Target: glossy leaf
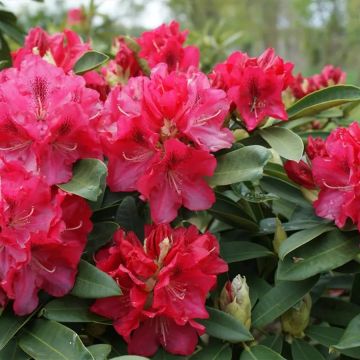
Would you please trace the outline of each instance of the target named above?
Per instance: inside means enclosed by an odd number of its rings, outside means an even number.
[[[317,274],[339,267],[356,257],[360,252],[358,244],[358,236],[349,238],[343,233],[338,230],[335,230],[316,239],[316,241],[309,243],[291,252],[284,260],[279,262],[277,273],[278,280],[291,280],[295,281],[305,279]]]
[[[9,341],[5,347],[0,351],[0,359],[5,360],[26,360],[30,359],[30,356],[24,352],[22,350],[18,345],[17,340],[18,339],[14,338],[13,339]]]
[[[293,120],[299,118],[307,116],[312,116],[330,108],[344,104],[360,100],[360,88],[349,85],[336,85],[316,91],[306,96],[299,100],[287,110],[289,120]]]
[[[235,343],[243,341],[249,341],[253,339],[251,333],[246,329],[242,323],[230,315],[226,313],[219,310],[213,308],[207,307],[210,316],[209,319],[201,319],[197,320],[206,327],[206,331],[208,335],[215,337],[215,338]]]
[[[273,126],[269,128],[263,129],[259,131],[260,136],[281,156],[286,159],[297,161],[301,159],[304,149],[304,145],[302,140],[297,134],[290,130],[282,127]]]
[[[313,346],[303,340],[299,339],[294,339],[291,345],[291,351],[293,360],[325,360],[325,359],[321,353]]]
[[[245,348],[240,357],[240,360],[286,360],[285,358],[280,355],[280,354],[265,346],[261,345],[256,345],[254,346]]]
[[[90,322],[110,324],[108,320],[90,312],[89,309],[91,302],[84,299],[77,298],[72,296],[68,296],[61,298],[50,301],[41,311],[41,314],[47,319],[56,321],[61,322]]]
[[[100,195],[102,191],[101,185],[102,181],[107,175],[107,168],[105,164],[101,161],[97,159],[82,159],[77,162],[74,166],[73,171],[73,177],[68,183],[64,184],[58,185],[61,189],[69,193],[75,194],[91,201],[96,201]]]
[[[86,72],[94,69],[106,62],[109,58],[108,56],[102,53],[97,51],[92,50],[87,52],[79,58],[75,64],[73,69],[76,74],[82,74]]]
[[[303,281],[289,282],[291,281],[281,281],[274,287],[259,299],[258,303],[253,310],[252,315],[252,322],[254,327],[261,327],[268,324],[277,318],[303,298],[305,294],[310,291],[317,281],[317,276]]]
[[[263,171],[265,165],[271,157],[271,151],[259,145],[250,145],[227,153],[218,157],[217,160],[217,167],[213,176],[208,181],[211,186],[224,185],[232,184],[243,181],[252,181],[261,178]]]
[[[232,353],[229,343],[225,343],[220,341],[214,341],[214,339],[212,339],[209,345],[204,346],[201,350],[195,353],[194,355],[190,356],[190,360],[227,360],[231,359]]]
[[[280,353],[282,352],[283,344],[283,336],[280,332],[279,334],[271,335],[267,336],[264,340],[261,341],[260,345],[264,345],[278,353]]]
[[[274,256],[274,253],[269,250],[265,247],[261,245],[254,243],[243,241],[232,241],[230,242],[225,242],[221,243],[221,257],[228,263],[238,262],[241,261],[269,256]]]
[[[69,328],[57,322],[43,319],[38,319],[28,328],[24,328],[21,336],[19,340],[19,345],[22,349],[24,351],[36,360],[89,360],[94,360],[90,352],[86,348],[80,339],[79,335]]]
[[[121,295],[121,291],[119,287],[115,281],[110,276],[89,263],[81,259],[79,266],[79,270],[78,274],[76,278],[75,284],[71,292],[72,295],[82,298],[101,298],[113,296]]]
[[[296,249],[311,241],[315,239],[322,234],[331,230],[335,228],[331,225],[325,224],[321,224],[312,228],[303,230],[295,233],[287,238],[280,246],[279,251],[279,257],[283,260],[286,255],[287,255]]]

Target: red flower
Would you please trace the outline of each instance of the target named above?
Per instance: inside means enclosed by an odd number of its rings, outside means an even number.
[[[69,195],[59,190],[51,190],[40,178],[29,174],[17,163],[3,165],[0,170],[1,182],[0,223],[1,230],[0,237],[0,304],[4,306],[5,298],[14,300],[13,308],[17,315],[23,315],[31,313],[38,305],[38,291],[43,290],[56,297],[63,296],[70,291],[74,284],[77,267],[89,233],[92,227],[90,220],[91,210],[85,201],[77,196]]]
[[[74,8],[67,11],[67,23],[70,25],[76,25],[82,23],[86,18],[82,8]]]
[[[110,90],[110,89],[107,83],[102,75],[95,71],[89,71],[83,74],[83,78],[84,78],[86,83],[86,87],[94,90],[98,92],[100,97],[100,100],[105,101]]]
[[[309,189],[313,189],[317,187],[316,186],[313,179],[312,172],[310,167],[307,163],[302,160],[298,162],[290,160],[288,160],[284,165],[284,169],[285,169],[287,174],[290,179],[304,187]]]
[[[125,235],[121,229],[114,235],[114,245],[100,251],[96,256],[96,262],[98,267],[109,274],[116,280],[123,292],[123,296],[101,299],[97,300],[91,308],[94,313],[113,319],[114,328],[129,344],[128,350],[130,354],[136,354],[146,356],[152,356],[160,346],[171,353],[182,355],[188,355],[193,352],[197,343],[198,335],[204,332],[204,327],[195,322],[195,318],[207,318],[208,314],[205,308],[205,300],[208,293],[215,285],[217,274],[227,271],[227,264],[219,258],[219,247],[215,237],[209,233],[200,234],[194,226],[172,230],[169,225],[160,225],[147,228],[145,243],[143,247],[139,241],[133,233]]]
[[[101,150],[93,125],[93,120],[100,111],[97,92],[85,88],[84,80],[80,77],[72,75],[65,75],[62,69],[49,64],[37,56],[29,55],[21,64],[19,69],[12,69],[8,71],[7,81],[0,83],[0,158],[10,161],[16,160],[22,162],[28,171],[39,172],[44,175],[48,184],[54,184],[68,181],[71,177],[73,163],[81,158],[90,157],[100,158]]]
[[[104,113],[100,121],[99,130],[102,134],[106,156],[109,160],[109,167],[108,183],[112,191],[130,191],[137,190],[142,194],[142,198],[149,200],[153,218],[157,223],[170,221],[174,219],[180,206],[195,210],[207,209],[215,201],[213,193],[204,180],[204,176],[212,176],[217,160],[209,153],[232,146],[233,134],[227,129],[222,127],[229,105],[223,90],[212,89],[206,76],[200,72],[188,73],[168,72],[166,65],[162,64],[152,70],[151,79],[144,77],[131,78],[126,86],[112,90],[104,107]],[[197,168],[191,165],[197,160]]]
[[[26,58],[26,56],[33,53],[46,58],[57,66],[63,68],[64,72],[69,72],[73,67],[79,58],[86,52],[91,49],[90,44],[81,42],[82,41],[78,34],[70,30],[65,29],[62,33],[57,33],[51,36],[39,27],[31,29],[25,40],[24,47],[18,50],[12,54],[13,60],[13,66],[20,67],[21,62]]]
[[[199,49],[193,46],[182,47],[187,37],[187,31],[179,32],[179,25],[176,21],[172,21],[169,25],[164,24],[154,30],[143,32],[137,41],[141,47],[141,51],[139,52],[139,56],[147,60],[148,64],[152,68],[161,63],[166,63],[171,71],[175,70],[186,71],[191,67],[198,68],[200,54]]]
[[[247,130],[252,131],[257,127],[269,116],[282,120],[287,120],[287,116],[284,105],[282,101],[282,91],[285,90],[292,80],[292,74],[293,64],[284,62],[280,57],[276,55],[273,49],[267,49],[264,53],[257,58],[249,58],[248,55],[240,52],[235,52],[223,63],[216,65],[213,72],[210,76],[214,86],[225,90],[233,103],[232,107],[236,108],[245,124]]]

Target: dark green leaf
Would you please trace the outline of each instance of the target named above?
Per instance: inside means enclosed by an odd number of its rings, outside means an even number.
[[[121,295],[121,291],[115,280],[105,273],[94,266],[83,260],[81,260],[79,266],[79,271],[73,288],[71,294],[81,298],[101,298],[113,296]]]
[[[231,263],[257,258],[269,256],[273,256],[275,254],[270,251],[265,247],[254,243],[243,241],[234,241],[230,242],[225,242],[221,243],[221,256],[227,263]]]
[[[325,359],[319,351],[313,346],[303,340],[298,339],[294,339],[291,345],[291,349],[293,360],[325,360]]]
[[[360,101],[360,88],[349,85],[336,85],[316,91],[306,96],[299,100],[287,110],[289,120],[293,120],[299,118],[307,116],[312,116],[330,108],[355,101]]]
[[[230,360],[231,358],[232,352],[229,343],[224,343],[220,341],[212,341],[215,339],[212,339],[212,340],[208,346],[204,346],[201,350],[195,353],[194,355],[190,356],[190,360]]]
[[[139,239],[144,239],[144,223],[143,219],[139,216],[135,200],[133,196],[126,196],[123,200],[117,209],[116,214],[116,220],[122,229],[135,232]]]
[[[240,357],[240,360],[287,360],[281,356],[282,355],[265,346],[261,345],[256,345],[252,347],[247,347],[242,353]]]
[[[324,224],[320,224],[312,228],[303,230],[295,233],[290,236],[280,245],[279,252],[279,257],[283,260],[286,255],[305,244],[315,239],[323,233],[334,229],[333,225]]]
[[[89,308],[92,302],[87,300],[78,298],[71,296],[68,296],[61,298],[50,301],[42,310],[41,313],[47,319],[56,321],[61,322],[90,322],[110,324],[108,320],[90,312]]]
[[[82,74],[86,72],[94,69],[106,62],[109,58],[108,56],[104,54],[97,51],[92,50],[87,52],[79,58],[75,64],[73,69],[76,74]]]
[[[303,281],[292,282],[288,281],[282,281],[280,282],[268,292],[260,298],[252,313],[252,318],[253,326],[258,327],[265,326],[277,318],[298,302],[310,291],[317,281],[317,276]]]
[[[214,186],[219,185],[226,185],[233,184],[238,182],[255,180],[261,178],[263,171],[265,165],[271,157],[271,151],[261,146],[255,145],[250,145],[227,153],[218,157],[217,160],[217,167],[213,176],[208,180],[210,185]]]
[[[6,310],[2,314],[0,317],[0,350],[2,350],[6,345],[25,324],[31,319],[32,315],[20,317],[13,314],[9,305]]]
[[[119,225],[117,223],[108,221],[109,222],[105,222],[95,223],[92,232],[88,235],[88,240],[84,254],[85,254],[87,259],[92,259],[94,253],[100,248],[108,243],[111,239],[116,230],[119,229]]]
[[[122,356],[121,356],[109,359],[110,360],[149,360],[149,358],[141,357],[143,356],[129,355],[124,355]]]
[[[208,210],[214,217],[222,221],[231,225],[240,227],[240,228],[252,231],[256,231],[258,229],[258,225],[254,222],[238,204],[226,196],[220,193],[216,193],[216,201],[212,208]]]
[[[260,345],[263,345],[273,350],[278,353],[280,353],[282,352],[283,344],[283,336],[280,332],[279,334],[270,335],[265,338],[265,339],[261,341]]]
[[[360,306],[360,273],[359,273],[354,274],[354,275],[351,292],[351,296],[350,300],[352,304],[353,303]]]
[[[2,34],[0,32],[0,61],[4,62],[5,60],[6,62],[6,67],[10,67],[12,64],[12,60],[9,46]],[[3,64],[1,68],[3,68],[5,67]]]
[[[345,330],[344,334],[343,335],[340,340],[334,347],[338,349],[347,349],[351,348],[360,347],[360,314],[353,318]]]
[[[111,346],[107,344],[95,344],[97,345],[92,345],[86,348],[88,349],[88,350],[91,354],[94,360],[107,360],[109,355],[111,351]]]
[[[282,127],[273,127],[267,128],[258,131],[260,135],[278,154],[286,159],[297,161],[301,159],[304,149],[304,145],[302,140],[297,134],[290,130]]]
[[[187,360],[187,357],[185,357],[178,355],[174,355],[167,352],[164,349],[160,348],[157,352],[151,359],[154,360]]]
[[[212,336],[219,339],[235,343],[243,341],[249,341],[253,339],[251,333],[246,329],[242,323],[230,315],[226,313],[219,310],[213,308],[207,307],[210,317],[209,319],[202,319],[197,321],[206,326],[206,331],[208,335]]]
[[[24,328],[21,336],[19,340],[19,344],[23,351],[24,351],[36,360],[94,360],[92,356],[81,341],[79,336],[72,330],[56,322],[42,319],[38,319],[28,328]]]
[[[341,266],[355,258],[359,254],[358,237],[349,238],[343,233],[338,230],[333,230],[332,232],[325,234],[314,241],[306,244],[288,254],[283,261],[279,261],[279,265],[277,271],[277,278],[281,280],[293,280],[293,281],[305,279],[312,276]]]
[[[64,184],[58,185],[64,191],[78,195],[91,201],[96,201],[100,195],[102,191],[101,184],[104,177],[106,177],[107,171],[106,165],[101,161],[97,159],[82,159],[77,162],[74,166],[73,171],[73,177],[68,183]]]
[[[0,359],[3,360],[26,360],[30,359],[30,356],[22,351],[20,347],[18,345],[16,338],[13,338],[13,339],[9,341],[5,347],[0,351]]]
[[[2,32],[11,38],[16,42],[21,45],[24,41],[24,32],[14,23],[8,22],[1,19],[0,22],[0,31]]]

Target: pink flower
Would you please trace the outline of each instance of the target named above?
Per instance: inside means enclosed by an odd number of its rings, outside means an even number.
[[[0,225],[1,229],[0,238],[0,303],[3,307],[8,299],[14,300],[13,307],[16,315],[23,315],[31,313],[38,305],[38,290],[44,290],[51,295],[58,297],[63,296],[70,291],[74,284],[77,267],[89,233],[92,227],[90,220],[91,212],[89,207],[84,200],[76,196],[66,194],[60,190],[52,189],[39,177],[34,176],[25,171],[18,163],[1,164],[0,174],[1,178]]]
[[[25,40],[24,47],[12,54],[13,60],[13,66],[20,67],[21,62],[26,58],[26,56],[33,53],[46,58],[57,66],[62,68],[66,72],[72,70],[78,59],[86,52],[91,49],[90,44],[86,43],[83,43],[79,35],[72,31],[66,29],[61,33],[57,33],[53,35],[48,35],[40,26],[35,28],[31,29]]]
[[[109,160],[109,167],[108,183],[112,191],[130,191],[137,190],[142,194],[142,198],[149,201],[153,219],[158,223],[171,221],[176,217],[177,211],[182,205],[192,210],[208,209],[216,199],[203,178],[212,175],[216,165],[216,159],[209,153],[231,147],[233,136],[231,132],[222,126],[229,107],[226,95],[222,90],[212,89],[206,76],[199,72],[180,73],[167,71],[167,66],[163,63],[152,70],[151,78],[139,77],[131,79],[125,87],[112,89],[104,108],[104,113],[100,122],[99,128],[103,138],[105,153]],[[192,167],[195,158],[197,162],[197,168]]]
[[[85,81],[80,77],[72,75],[65,75],[63,70],[52,65],[34,55],[29,55],[22,62],[19,69],[10,69],[7,74],[7,81],[0,83],[0,158],[9,161],[20,161],[28,171],[37,172],[44,176],[48,184],[54,184],[66,182],[71,178],[73,164],[79,159],[89,157],[101,158],[101,149],[94,127],[93,122],[101,108],[96,91],[85,88]]]
[[[295,98],[299,99],[313,92],[333,85],[345,83],[346,77],[346,73],[341,70],[338,66],[337,68],[332,65],[326,65],[322,70],[320,74],[316,74],[312,76],[304,78],[300,73],[295,77],[290,84],[290,88]]]
[[[86,84],[86,87],[94,90],[98,92],[100,97],[100,100],[105,101],[110,90],[110,89],[107,83],[102,75],[95,71],[88,71],[82,75],[85,80]]]
[[[200,54],[199,49],[193,46],[183,46],[187,36],[187,31],[180,32],[180,26],[176,21],[172,21],[169,25],[164,24],[153,30],[144,32],[137,40],[141,48],[139,56],[147,60],[148,64],[152,68],[161,63],[166,63],[170,71],[177,70],[186,71],[191,67],[198,68]]]
[[[292,74],[293,64],[284,62],[280,57],[276,55],[273,49],[267,49],[264,53],[257,58],[251,58],[246,54],[239,52],[235,52],[223,63],[216,65],[213,73],[209,76],[212,80],[213,86],[223,89],[228,93],[229,98],[232,102],[232,109],[236,108],[240,115],[247,129],[251,131],[256,128],[269,116],[282,120],[287,120],[287,116],[284,105],[282,101],[282,93],[292,81]]]
[[[74,8],[67,11],[67,22],[70,26],[79,24],[83,22],[86,18],[82,8]]]
[[[227,264],[219,258],[219,246],[215,237],[209,233],[200,234],[195,227],[171,229],[169,225],[150,226],[146,232],[144,247],[132,232],[125,235],[121,229],[115,234],[113,245],[98,252],[96,256],[97,267],[106,272],[116,280],[123,292],[122,296],[101,299],[97,300],[91,308],[93,312],[112,319],[115,330],[127,340],[129,353],[152,357],[160,345],[171,354],[188,355],[194,351],[200,334],[204,334],[204,327],[197,323],[195,319],[209,317],[205,308],[205,302],[207,294],[216,284],[216,276],[220,273],[227,271]]]
[[[289,178],[295,182],[308,189],[312,189],[316,188],[316,186],[313,179],[312,172],[310,167],[305,161],[301,160],[298,162],[290,160],[289,160],[284,164],[284,168]]]

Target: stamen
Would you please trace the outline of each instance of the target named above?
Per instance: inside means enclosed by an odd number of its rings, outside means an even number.
[[[33,259],[32,259],[36,265],[37,265],[43,270],[49,273],[54,273],[56,270],[56,266],[55,266],[51,269],[49,269],[45,266],[37,259],[34,256]]]
[[[31,144],[31,140],[30,140],[28,141],[27,141],[23,143],[18,144],[11,147],[5,148],[1,148],[0,146],[0,151],[15,151],[20,149],[25,148],[30,144]]]
[[[137,162],[142,162],[147,159],[148,155],[147,153],[144,153],[130,157],[125,154],[125,152],[122,153],[124,159],[128,161]]]
[[[184,297],[185,299],[187,289],[186,288],[186,284],[176,281],[172,281],[168,286],[167,289],[172,296],[179,300],[184,300]]]
[[[26,215],[20,218],[16,218],[9,224],[10,226],[23,225],[29,223],[28,219],[32,216],[35,210],[34,206],[32,206],[29,213]]]
[[[57,147],[66,151],[75,151],[77,149],[78,145],[77,143],[76,145],[76,143],[70,146],[71,145],[66,145],[62,143],[53,143],[53,145]]]
[[[197,123],[203,123],[214,118],[220,114],[221,113],[221,109],[219,109],[216,113],[207,117],[201,118],[200,119],[195,122]]]
[[[326,185],[324,186],[330,189],[338,190],[342,190],[347,191],[347,190],[351,190],[355,187],[353,185],[343,186],[332,186],[327,184],[326,181],[323,180],[323,184]]]
[[[76,226],[71,228],[67,228],[63,231],[70,231],[77,230],[81,228],[83,224],[83,221],[80,221],[79,225]]]
[[[131,115],[121,108],[119,104],[118,103],[117,107],[119,111],[120,112],[124,115],[128,117],[132,116]]]
[[[155,41],[154,39],[152,42],[152,43],[157,51],[157,52],[161,52],[161,51],[156,42]]]

